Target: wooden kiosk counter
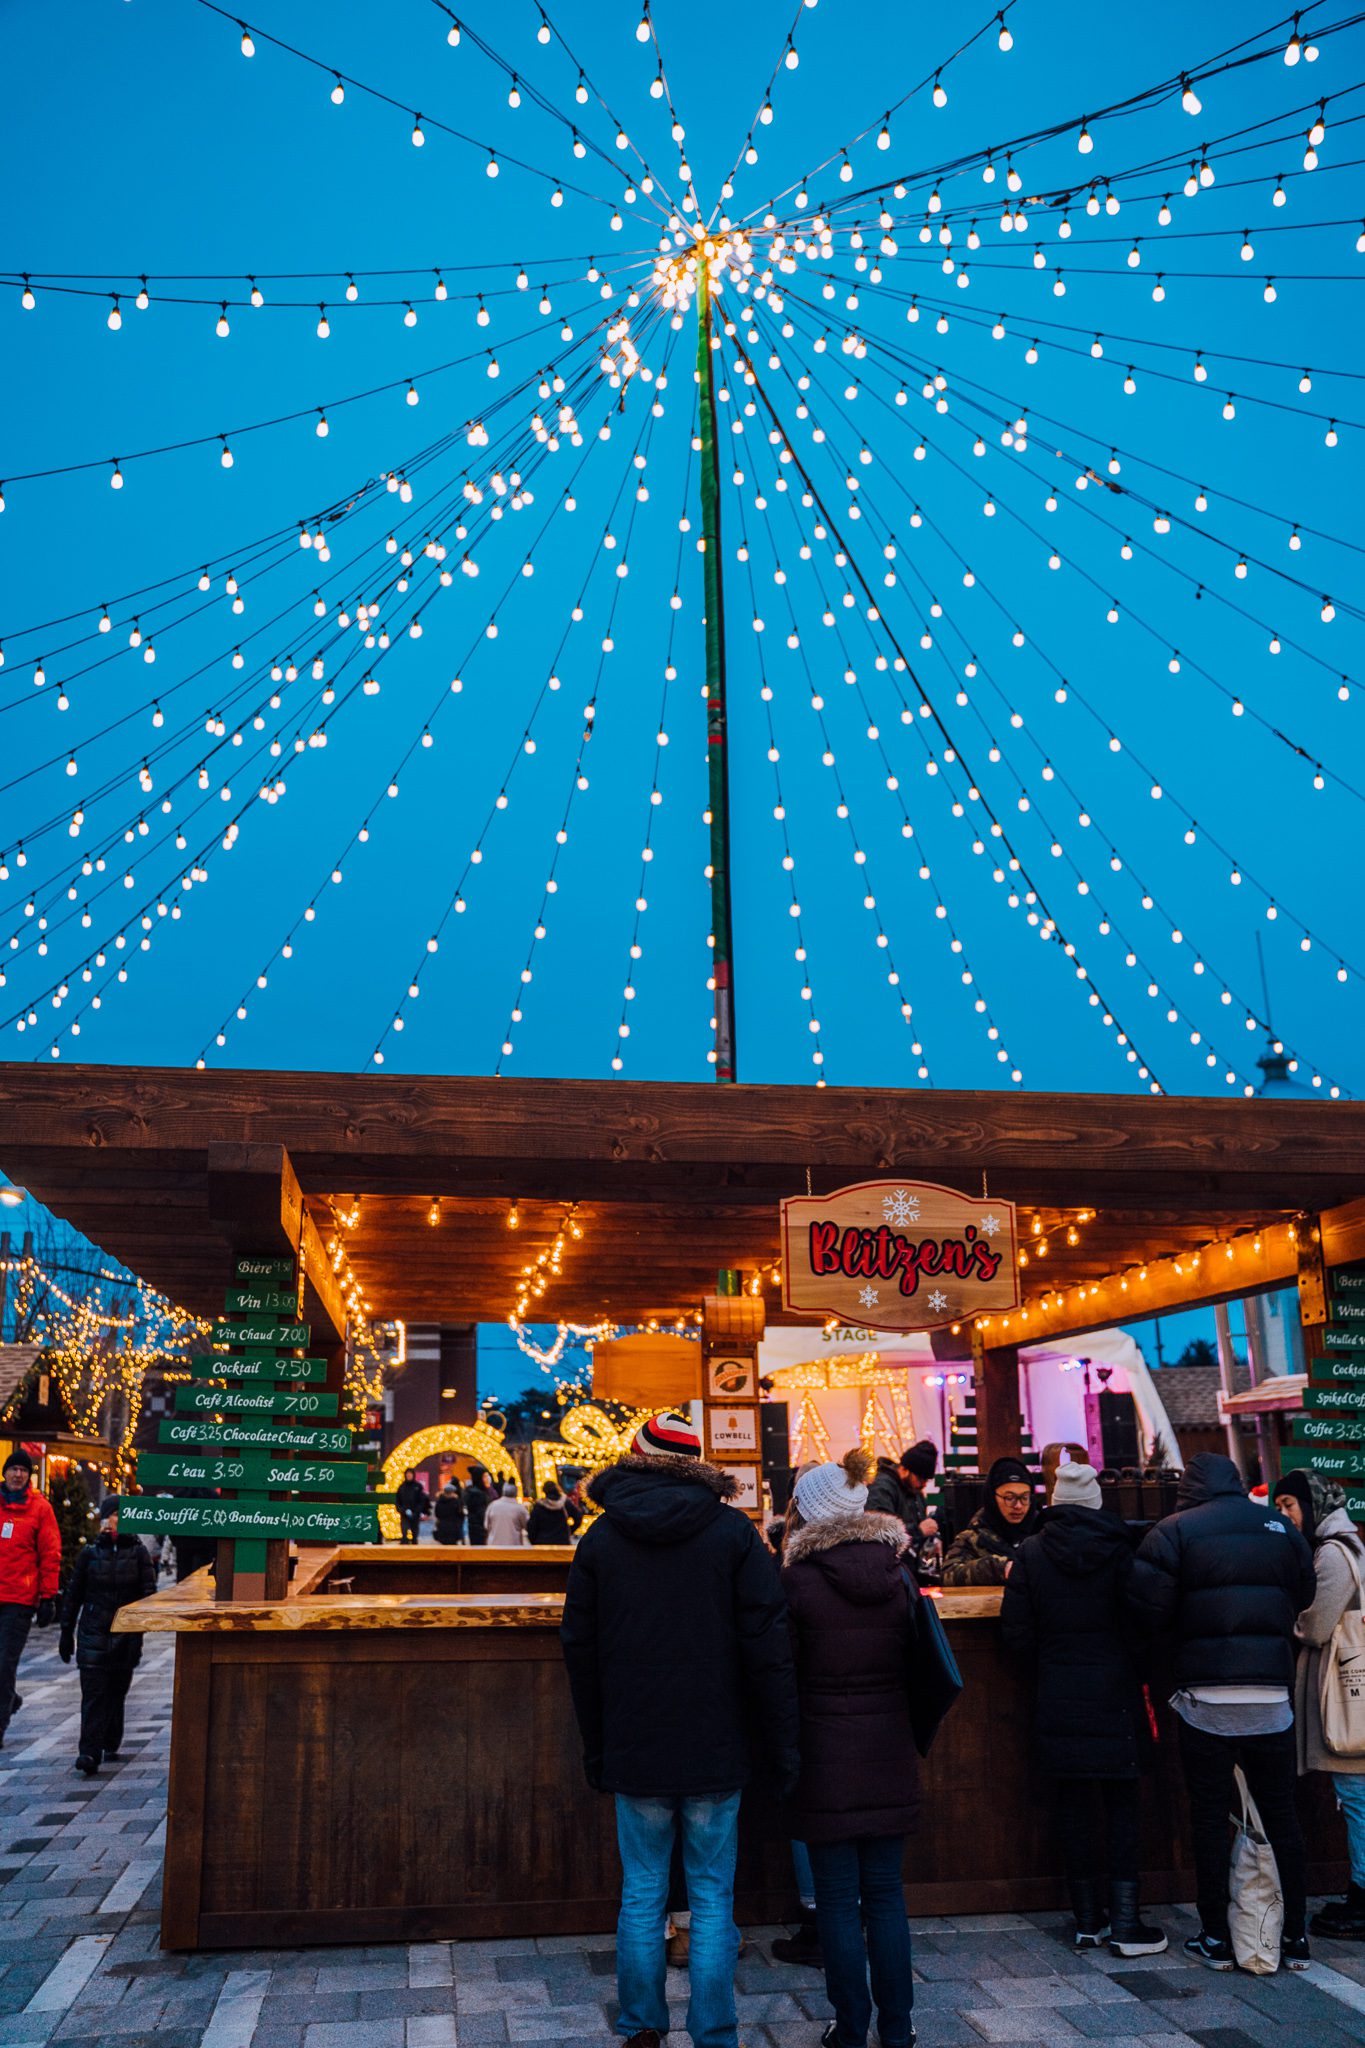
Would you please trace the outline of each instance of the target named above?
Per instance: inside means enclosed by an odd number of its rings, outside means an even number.
[[[220,1542],[216,1586],[194,1581],[123,1612],[119,1626],[177,1634],[163,1941],[173,1949],[579,1932],[610,1927],[618,1893],[612,1803],[586,1786],[557,1636],[567,1555],[388,1547],[303,1550],[291,1585],[284,1537],[371,1532],[377,1510],[358,1494],[310,1508],[308,1471],[278,1467],[313,1415],[316,1455],[344,1460],[350,1311],[417,1324],[505,1323],[539,1272],[545,1320],[651,1328],[701,1317],[701,1344],[689,1346],[709,1454],[735,1471],[741,1508],[762,1514],[758,1343],[764,1321],[930,1328],[935,1355],[970,1369],[982,1465],[1021,1446],[1019,1345],[1077,1339],[1115,1323],[1297,1286],[1310,1384],[1285,1462],[1305,1463],[1327,1444],[1348,1487],[1364,1488],[1365,1395],[1334,1353],[1365,1347],[1365,1104],[1341,1101],[1110,1096],[115,1068],[0,1064],[0,1170],[197,1318],[267,1309],[269,1328],[218,1323],[160,1443],[241,1448],[235,1494],[198,1515]],[[941,1609],[968,1688],[928,1759],[924,1823],[909,1849],[907,1899],[915,1912],[1049,1907],[1063,1899],[1053,1813],[1028,1756],[1027,1677],[1003,1655],[993,1592],[946,1595]],[[795,1907],[788,1846],[762,1786],[746,1798],[736,1909],[750,1923],[787,1917]],[[1153,1902],[1193,1893],[1171,1740],[1144,1798],[1143,1883]],[[1310,1781],[1310,1854],[1339,1856],[1343,1840],[1324,1780]],[[147,1454],[143,1484],[189,1484],[183,1464]],[[272,1276],[265,1302],[241,1299],[242,1268]],[[924,1276],[924,1315],[886,1324]],[[919,1200],[958,1221],[927,1236]],[[1319,1887],[1345,1875],[1337,1863],[1312,1869]],[[220,1418],[255,1410],[249,1430]]]
[[[176,1633],[175,1694],[162,1919],[163,1947],[194,1949],[582,1933],[611,1929],[620,1899],[613,1802],[587,1787],[558,1640],[560,1592],[327,1592],[351,1553],[319,1553],[300,1571],[289,1599],[258,1604],[213,1603],[206,1573],[120,1613],[115,1627]],[[1027,1682],[999,1645],[997,1590],[944,1592],[939,1606],[967,1687],[925,1764],[923,1822],[908,1846],[906,1899],[912,1914],[1057,1908],[1066,1900],[1048,1792],[1029,1762]],[[769,1924],[796,1916],[789,1847],[767,1789],[757,1783],[745,1796],[735,1907],[740,1924]],[[1172,1737],[1164,1742],[1144,1799],[1143,1888],[1149,1902],[1190,1898],[1193,1888]],[[1344,1884],[1341,1830],[1323,1779],[1311,1782],[1315,1889]],[[395,1546],[368,1555],[371,1575],[414,1568]],[[499,1553],[461,1552],[496,1571]],[[511,1572],[531,1554],[501,1552]]]

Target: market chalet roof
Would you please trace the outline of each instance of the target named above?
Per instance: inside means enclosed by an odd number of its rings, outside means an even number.
[[[225,1177],[258,1176],[266,1218],[278,1230],[281,1159],[297,1178],[297,1201],[324,1242],[339,1235],[372,1314],[432,1322],[504,1319],[527,1261],[553,1238],[572,1202],[583,1230],[534,1314],[538,1320],[669,1317],[697,1308],[721,1266],[769,1267],[778,1255],[778,1201],[812,1184],[816,1193],[879,1174],[937,1182],[1018,1202],[1024,1232],[1037,1212],[1050,1236],[1051,1257],[1024,1277],[1032,1318],[991,1341],[1037,1340],[1136,1316],[1182,1299],[1212,1299],[1293,1280],[1292,1218],[1321,1212],[1328,1263],[1365,1257],[1365,1104],[1335,1102],[790,1087],[30,1065],[0,1063],[0,1167],[103,1249],[190,1309],[212,1309],[224,1285],[231,1245],[220,1193]],[[1092,1209],[1069,1247],[1063,1225]],[[770,1320],[780,1320],[775,1288],[766,1287]],[[1048,1289],[1063,1305],[1038,1308]]]

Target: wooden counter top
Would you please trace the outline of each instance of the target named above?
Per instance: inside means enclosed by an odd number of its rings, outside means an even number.
[[[396,1629],[557,1628],[562,1617],[563,1595],[558,1592],[435,1594],[408,1593],[318,1594],[309,1590],[352,1556],[374,1563],[381,1546],[343,1546],[301,1556],[287,1599],[264,1602],[216,1602],[207,1569],[117,1612],[113,1626],[119,1633],[284,1632]],[[936,1597],[940,1616],[950,1622],[995,1618],[1000,1609],[1000,1589],[949,1589]],[[526,1550],[479,1552],[484,1559],[525,1562]],[[412,1559],[416,1546],[382,1546],[402,1553],[405,1566]],[[546,1549],[544,1556],[558,1558],[563,1553]]]

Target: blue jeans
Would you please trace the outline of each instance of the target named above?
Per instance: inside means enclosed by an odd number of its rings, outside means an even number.
[[[875,1998],[881,2048],[909,2048],[913,1987],[911,1944],[901,1883],[903,1836],[882,1836],[832,1843],[809,1843],[828,1998],[835,2012],[837,2048],[866,2048]],[[867,1984],[870,1963],[871,1995]]]
[[[733,1977],[740,1939],[732,1917],[740,1792],[725,1796],[637,1798],[616,1794],[617,1833],[623,1872],[617,1939],[618,2033],[626,2038],[644,2029],[669,2032],[664,1934],[671,1857],[676,1835],[680,1840],[691,1917],[687,2027],[695,2048],[739,2048]]]
[[[791,1845],[793,1867],[800,1905],[805,1912],[813,1911],[815,1898],[814,1881],[809,1851],[803,1841],[793,1839]]]
[[[4,1733],[12,1713],[18,1665],[28,1636],[34,1613],[33,1606],[17,1603],[0,1603],[0,1737]]]
[[[1358,1886],[1365,1886],[1365,1774],[1331,1773],[1331,1780],[1346,1826],[1351,1881]]]

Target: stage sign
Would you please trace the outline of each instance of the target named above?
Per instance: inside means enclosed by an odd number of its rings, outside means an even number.
[[[1013,1309],[1020,1302],[1015,1207],[1007,1201],[967,1196],[936,1184],[882,1178],[825,1194],[790,1198],[781,1204],[783,1301],[787,1310],[830,1317],[882,1331],[925,1329]]]

